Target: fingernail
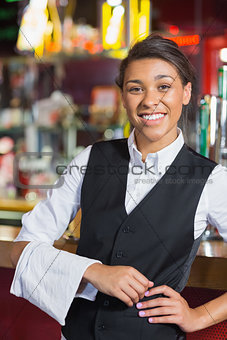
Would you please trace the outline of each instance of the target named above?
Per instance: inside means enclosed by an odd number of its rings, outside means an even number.
[[[147,296],[149,295],[149,291],[146,291],[144,295]]]
[[[136,306],[137,308],[141,308],[142,307],[142,303],[137,303]]]
[[[139,316],[144,316],[145,314],[145,312],[144,311],[140,311],[139,314]]]
[[[152,320],[154,319],[150,318],[147,320],[151,323],[154,321]]]

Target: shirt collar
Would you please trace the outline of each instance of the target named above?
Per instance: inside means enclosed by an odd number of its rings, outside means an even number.
[[[178,154],[184,143],[184,139],[183,134],[180,128],[177,128],[178,137],[170,144],[164,148],[155,153],[150,153],[147,155],[146,162],[150,163],[149,162],[151,159],[158,171],[162,173],[165,172],[166,167],[170,166],[177,154]],[[134,128],[128,139],[128,146],[129,150],[130,158],[132,165],[138,165],[142,163],[142,154],[137,148],[134,134],[135,130]]]

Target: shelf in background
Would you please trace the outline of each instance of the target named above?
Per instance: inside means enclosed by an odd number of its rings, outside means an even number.
[[[27,212],[33,209],[34,207],[38,202],[38,200],[34,201],[27,201],[23,199],[2,199],[1,197],[0,202],[0,210],[9,211],[23,212]]]

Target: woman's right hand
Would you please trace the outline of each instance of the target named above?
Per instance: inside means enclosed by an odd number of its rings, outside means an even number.
[[[89,282],[100,291],[105,294],[118,298],[130,307],[144,297],[145,292],[155,284],[150,281],[142,274],[134,268],[129,266],[111,266],[98,263],[95,263],[88,267],[83,276],[83,281]]]

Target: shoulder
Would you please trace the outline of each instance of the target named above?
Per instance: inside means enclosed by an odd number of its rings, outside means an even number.
[[[215,183],[219,183],[220,185],[227,186],[227,167],[224,166],[220,164],[217,164],[217,165],[213,170],[210,176],[210,179]]]
[[[87,163],[87,162],[89,158],[92,147],[92,145],[90,145],[88,146],[76,155],[71,162],[70,165],[73,164],[82,164]]]
[[[193,149],[187,145],[185,143],[185,147],[191,157],[191,158],[200,163],[207,165],[209,165],[213,168],[215,168],[218,164],[214,161],[200,154]]]

